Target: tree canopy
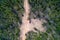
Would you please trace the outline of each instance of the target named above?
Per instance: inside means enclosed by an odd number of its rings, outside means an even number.
[[[29,0],[29,3],[31,7],[31,13],[34,12],[32,13],[36,15],[36,11],[39,12],[37,13],[41,15],[38,16],[37,14],[37,17],[42,18],[43,18],[48,22],[44,24],[43,25],[47,27],[47,29],[46,33],[42,33],[38,32],[38,34],[33,32],[29,32],[27,35],[27,39],[25,40],[60,40],[60,0]],[[0,0],[0,40],[18,40],[19,34],[20,31],[18,26],[18,22],[21,22],[21,17],[20,19],[18,15],[20,12],[20,15],[23,15],[21,13],[25,12],[24,11],[23,2],[25,0]],[[40,14],[40,10],[43,14],[43,15]]]

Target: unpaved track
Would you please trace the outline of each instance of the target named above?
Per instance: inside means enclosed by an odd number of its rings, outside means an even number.
[[[29,20],[27,20],[29,16],[30,8],[28,2],[28,0],[24,0],[24,10],[25,8],[24,17],[22,19],[22,24],[20,30],[21,30],[20,39],[21,40],[25,40],[26,38],[25,34],[29,31]]]
[[[30,24],[28,19],[30,11],[30,6],[28,2],[28,0],[24,0],[24,10],[25,8],[24,16],[22,18],[22,24],[20,28],[20,32],[21,30],[20,35],[20,40],[25,40],[26,39],[26,35],[24,34],[26,34],[30,31],[34,31],[35,32],[34,28],[35,28],[43,32],[45,31],[45,28],[42,27],[42,22],[38,19],[31,19],[31,23]]]

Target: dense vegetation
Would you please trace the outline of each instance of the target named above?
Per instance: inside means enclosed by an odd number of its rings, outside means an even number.
[[[16,10],[21,10],[19,11],[23,10],[22,5],[22,0],[0,0],[0,40],[18,40],[19,35],[19,31],[20,31],[18,27],[19,18],[18,15],[18,11]],[[18,4],[18,5],[17,6],[17,4]]]
[[[48,22],[46,23],[45,23],[42,25],[47,27],[47,29],[46,33],[37,32],[39,33],[29,32],[27,35],[27,40],[60,40],[60,0],[29,0],[30,6],[31,4],[31,10],[33,11],[30,11],[34,13],[33,14],[38,14],[35,16],[41,19],[42,18],[46,20]],[[41,13],[42,11],[42,15]],[[37,12],[38,13],[36,13],[36,12]]]
[[[33,11],[33,14],[35,14],[37,18],[43,18],[48,22],[44,24],[43,25],[47,27],[47,29],[46,33],[42,33],[38,31],[38,33],[36,33],[32,32],[32,31],[27,34],[27,40],[60,40],[60,0],[29,0],[29,3],[31,7],[31,14]],[[18,40],[19,34],[20,31],[18,26],[18,22],[21,23],[21,17],[20,19],[18,14],[20,13],[20,15],[22,15],[21,12],[22,14],[24,10],[23,5],[23,0],[0,0],[0,40]],[[39,15],[36,15],[36,10],[38,13],[37,14]],[[41,11],[42,13],[43,14],[40,13]]]

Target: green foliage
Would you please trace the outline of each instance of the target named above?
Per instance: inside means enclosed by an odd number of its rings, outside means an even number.
[[[35,12],[37,11],[38,12],[37,14],[38,14],[40,14],[39,16],[41,16],[42,15],[39,13],[40,11],[41,12],[43,13],[42,18],[47,19],[45,20],[49,23],[46,23],[43,25],[47,27],[47,29],[46,33],[42,33],[38,32],[38,34],[36,34],[33,32],[34,33],[31,32],[27,34],[28,36],[27,35],[27,40],[60,40],[60,0],[29,0],[29,4],[30,2],[32,12],[35,14],[36,14],[36,13]],[[40,18],[42,17],[38,17]],[[35,35],[34,36],[34,34],[35,34]],[[30,38],[32,39],[29,39]]]
[[[17,9],[14,8],[14,6],[18,4],[18,2],[22,4],[20,6],[23,4],[21,3],[22,0],[0,0],[0,40],[18,40],[18,37],[19,37],[19,32],[20,31],[18,27],[19,18],[18,18],[17,12],[15,12],[15,10],[17,11]],[[22,7],[19,8],[22,9]],[[15,10],[14,10],[15,9]]]
[[[39,15],[40,14],[39,16],[41,16],[38,18],[42,18],[41,17],[46,19],[48,23],[44,24],[47,28],[47,29],[46,33],[37,32],[39,33],[29,32],[27,35],[27,40],[60,40],[60,0],[29,0],[29,3],[31,7],[31,11],[35,14],[36,10],[37,11]],[[19,35],[19,31],[20,31],[18,27],[19,17],[18,18],[18,13],[23,12],[24,11],[23,4],[23,0],[0,0],[0,40],[18,40]],[[42,15],[39,13],[40,11],[44,14]],[[38,15],[37,14],[37,16],[38,16]],[[20,21],[21,21],[21,20],[20,19]]]

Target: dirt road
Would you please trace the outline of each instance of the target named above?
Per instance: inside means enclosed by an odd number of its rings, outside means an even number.
[[[42,23],[39,19],[31,19],[31,23],[30,24],[28,19],[30,11],[30,6],[28,2],[28,0],[24,0],[24,10],[25,8],[24,16],[22,18],[22,24],[20,28],[21,33],[20,34],[20,40],[25,40],[26,39],[26,35],[24,34],[26,34],[30,31],[32,31],[37,32],[33,29],[35,28],[43,32],[45,32],[45,28],[43,28]]]

